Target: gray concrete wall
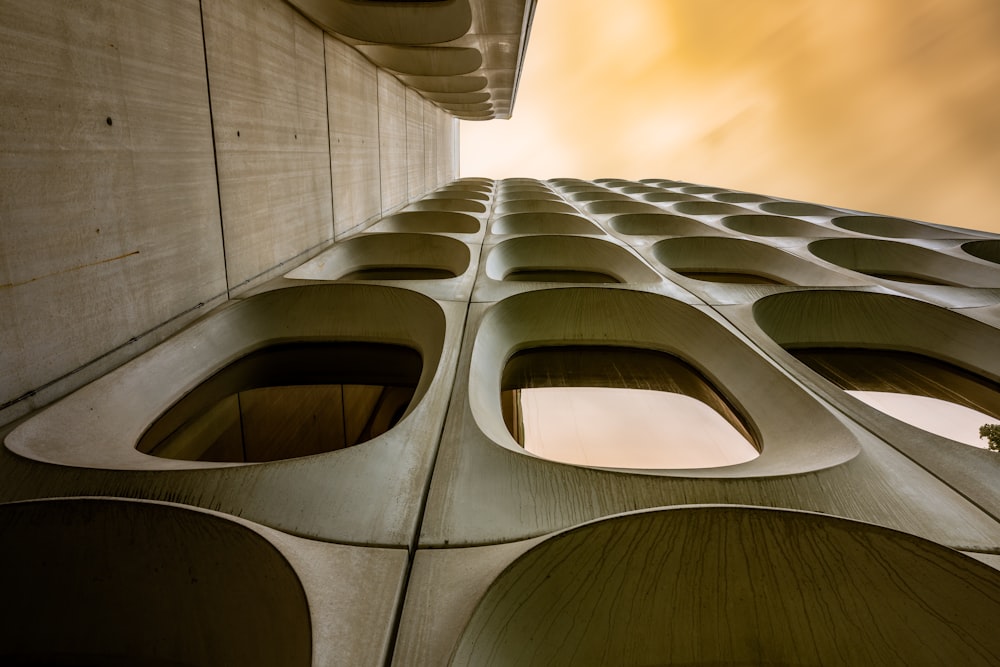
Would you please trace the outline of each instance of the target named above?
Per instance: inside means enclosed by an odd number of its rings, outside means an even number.
[[[398,208],[406,202],[407,190],[406,141],[406,87],[385,70],[377,70],[379,139],[380,156],[401,155],[401,160],[380,159],[381,191],[382,214],[386,214]]]
[[[29,0],[14,0],[0,4],[0,170],[0,424],[5,424],[65,394],[139,354],[210,309],[307,259],[334,241],[458,174],[453,152],[442,152],[430,171],[407,132],[437,146],[453,145],[456,122],[416,95],[407,114],[407,88],[278,0],[179,0],[169,3],[59,3],[41,12]]]
[[[377,113],[372,113],[378,102],[378,94],[376,68],[353,49],[330,36],[326,36],[327,81],[328,89],[337,93],[329,95],[330,159],[333,179],[333,205],[336,212],[335,229],[337,237],[350,232],[353,227],[378,218],[381,212],[379,140],[379,121]]]
[[[333,239],[333,225],[323,32],[289,6],[272,0],[208,0],[203,2],[205,47],[207,57],[219,179],[219,191],[225,234],[226,266],[230,293],[237,294],[285,264]]]
[[[424,109],[427,103],[416,91],[409,89],[406,93],[406,135],[407,195],[409,199],[417,198],[426,192],[424,161],[424,136],[423,132],[424,120]]]

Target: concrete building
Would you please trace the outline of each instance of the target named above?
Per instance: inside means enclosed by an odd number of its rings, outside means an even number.
[[[533,10],[532,0],[443,0],[431,2],[228,0],[38,4],[0,2],[2,158],[0,329],[0,572],[8,612],[0,629],[0,662],[7,664],[363,665],[796,664],[996,664],[1000,659],[1000,507],[998,455],[916,425],[918,415],[872,407],[868,392],[937,399],[1000,422],[1000,237],[674,180],[457,178],[457,119],[507,118],[512,110]],[[546,422],[576,427],[566,451],[547,451],[536,435]],[[550,399],[564,389],[585,397],[568,419]],[[640,445],[645,421],[653,421],[652,447]]]

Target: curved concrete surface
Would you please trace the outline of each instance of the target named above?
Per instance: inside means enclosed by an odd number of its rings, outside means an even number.
[[[436,211],[465,212],[479,214],[487,212],[486,206],[478,201],[468,200],[470,199],[454,198],[425,198],[410,204],[403,209],[403,212],[414,211]]]
[[[378,65],[402,74],[425,76],[449,76],[469,74],[479,69],[483,62],[482,54],[474,48],[462,47],[371,45],[362,44],[355,47]]]
[[[809,291],[768,296],[753,304],[753,319],[765,336],[782,348],[834,348],[901,351],[937,359],[992,382],[1000,382],[1000,330],[947,309],[905,297],[850,291]],[[950,483],[995,517],[1000,517],[1000,499],[995,490],[996,477],[1000,472],[1000,457],[946,439],[892,418],[852,398],[782,350],[770,353],[808,382],[821,388],[840,409]]]
[[[669,179],[651,178],[645,178],[639,180],[640,183],[652,185],[663,188],[677,188],[694,185],[683,181]]]
[[[795,218],[774,215],[742,214],[729,216],[721,220],[721,225],[738,232],[758,236],[765,236],[782,237],[786,236],[801,237],[809,237],[835,235],[841,235],[837,231],[828,229],[818,225]]]
[[[571,195],[575,193],[582,193],[603,192],[604,190],[595,186],[593,183],[583,181],[581,182],[573,182],[562,184],[554,184],[560,192],[566,195]]]
[[[549,190],[541,188],[533,189],[518,189],[504,188],[498,195],[498,201],[504,203],[509,202],[529,200],[534,201],[540,201],[544,200],[561,202],[564,201],[559,195]]]
[[[873,349],[897,349],[927,355],[986,375],[995,380],[1000,380],[1000,355],[994,354],[996,345],[1000,344],[1000,331],[994,328],[943,308],[904,297],[876,293],[847,291],[808,291],[769,296],[753,305],[754,318],[763,331],[781,346],[800,347],[857,347]]]
[[[486,275],[494,280],[504,280],[513,272],[526,270],[543,271],[577,271],[607,274],[621,282],[633,283],[658,282],[661,277],[635,257],[619,246],[599,239],[571,236],[550,236],[539,235],[505,240],[492,249],[486,259]]]
[[[717,215],[734,215],[752,213],[752,211],[735,205],[706,200],[699,201],[683,201],[672,205],[672,209],[679,213],[694,215],[712,216]]]
[[[309,606],[299,578],[285,557],[266,539],[240,523],[215,515],[171,505],[104,499],[69,499],[0,505],[0,528],[5,546],[0,552],[0,579],[6,603],[18,608],[0,626],[0,662],[7,664],[302,665],[312,665],[312,637]]]
[[[718,477],[785,474],[815,470],[847,461],[858,453],[858,444],[838,420],[718,323],[694,307],[666,297],[640,292],[578,288],[536,291],[514,296],[497,303],[485,316],[474,343],[470,373],[469,397],[476,424],[493,443],[530,457],[511,437],[500,414],[500,378],[507,359],[515,352],[548,345],[578,345],[600,341],[601,345],[624,346],[664,351],[682,359],[711,381],[722,395],[746,418],[762,447],[761,456],[750,462],[721,468],[669,471],[681,476]],[[797,436],[788,419],[793,414],[809,423],[817,435],[806,442]],[[759,392],[760,386],[768,386],[768,392]]]
[[[724,235],[722,231],[691,218],[665,213],[660,210],[654,213],[641,213],[618,215],[610,219],[608,223],[613,230],[625,235],[699,236],[706,235]]]
[[[965,243],[961,246],[963,251],[977,258],[997,264],[1000,264],[1000,240],[994,239],[989,240],[975,241]]]
[[[740,239],[715,237],[703,238],[679,238],[660,241],[653,248],[654,257],[668,268],[678,273],[697,272],[729,274],[745,274],[749,276],[760,276],[768,280],[787,285],[805,285],[828,286],[850,284],[850,280],[835,272],[823,268],[801,258],[764,244]]]
[[[761,210],[771,213],[782,215],[799,216],[805,217],[816,216],[832,216],[841,215],[842,211],[837,210],[815,204],[799,202],[773,201],[760,204]]]
[[[494,220],[492,224],[491,233],[499,235],[510,234],[590,234],[594,235],[603,234],[602,230],[589,220],[580,216],[563,213],[515,213],[502,216]]]
[[[844,268],[877,278],[895,282],[975,287],[1000,287],[1000,267],[995,268],[968,261],[932,250],[901,242],[870,239],[845,239],[816,240],[807,246],[813,255]]]
[[[583,191],[575,191],[570,193],[569,199],[578,202],[615,201],[634,201],[632,198],[624,194],[603,190],[587,190]]]
[[[677,192],[656,191],[641,195],[642,199],[648,202],[655,203],[686,202],[684,201],[697,202],[704,201],[694,195],[690,195]]]
[[[512,199],[504,197],[494,210],[495,215],[500,216],[519,213],[558,213],[579,214],[576,208],[560,200],[545,198],[516,198]]]
[[[849,215],[834,218],[831,222],[836,227],[867,235],[894,238],[934,239],[961,238],[968,236],[958,231],[951,231],[937,228],[914,221],[886,216]]]
[[[482,91],[489,83],[487,78],[482,76],[465,76],[461,75],[449,76],[427,76],[402,74],[398,78],[405,84],[426,92],[435,93],[465,93]]]
[[[813,514],[742,507],[698,507],[635,513],[586,524],[543,540],[506,568],[487,589],[458,640],[450,665],[511,665],[710,664],[721,665],[802,664],[990,664],[1000,661],[1000,639],[993,622],[1000,612],[1000,573],[984,564],[932,542],[884,528]]]
[[[645,185],[637,185],[633,184],[626,187],[621,187],[620,192],[627,194],[644,194],[661,192],[659,189],[653,186]]]
[[[6,448],[34,463],[21,472],[27,481],[41,474],[65,495],[122,495],[180,502],[224,511],[297,534],[341,542],[386,545],[408,544],[416,525],[423,481],[430,471],[452,379],[465,304],[436,301],[413,291],[373,284],[325,284],[278,289],[231,302],[142,355],[27,420],[5,438]],[[335,341],[402,345],[419,352],[424,365],[413,400],[403,418],[388,432],[361,446],[315,456],[261,464],[228,464],[158,458],[136,451],[135,444],[161,414],[217,371],[249,353],[272,344]],[[320,508],[352,505],[351,512],[327,511]],[[150,471],[174,471],[151,482]]]
[[[631,198],[620,200],[595,201],[584,205],[585,210],[589,213],[596,215],[607,215],[655,213],[661,213],[663,209],[648,203],[633,200]]]
[[[750,193],[728,192],[721,192],[714,195],[713,198],[718,201],[737,204],[742,203],[759,203],[773,201],[770,197]]]
[[[555,178],[544,181],[544,182],[557,187],[570,186],[583,186],[591,189],[594,187],[592,183],[583,179],[573,178]],[[515,179],[506,179],[506,181],[513,180],[517,180]]]
[[[494,189],[494,181],[482,178],[471,177],[454,180],[438,189],[447,189],[451,188],[470,189],[483,192],[492,192]]]
[[[425,98],[442,105],[450,105],[455,104],[462,105],[477,104],[487,102],[491,97],[490,93],[485,91],[464,93],[444,92],[429,92],[425,91],[422,93]]]
[[[710,186],[699,186],[689,186],[681,188],[681,191],[690,194],[713,194],[726,192],[724,189]]]
[[[432,2],[358,2],[351,0],[290,0],[302,13],[327,30],[350,38],[368,42],[415,45],[448,42],[464,36],[472,26],[472,14],[468,0],[436,0]]]
[[[459,103],[449,102],[451,103],[437,102],[438,106],[457,115],[488,115],[493,113],[494,109],[491,102],[467,103]]]
[[[428,234],[402,233],[372,233],[353,237],[337,244],[317,257],[287,274],[285,278],[312,280],[337,280],[348,274],[372,268],[428,269],[448,273],[452,277],[460,276],[469,269],[470,253],[468,245],[451,237]]]
[[[445,186],[424,196],[422,200],[437,199],[469,199],[479,201],[489,201],[491,191],[487,189],[474,189],[470,186],[460,186]]]
[[[428,391],[442,349],[443,316],[439,304],[414,292],[374,285],[318,285],[270,291],[233,303],[99,381],[76,392],[13,431],[5,441],[7,448],[29,458],[66,465],[120,469],[166,469],[220,467],[230,464],[161,459],[136,452],[135,443],[162,412],[217,371],[250,352],[283,342],[310,341],[397,342],[420,352],[425,365],[413,405]],[[93,415],[93,420],[69,433],[61,427],[62,420],[82,410]],[[342,308],[354,308],[356,315],[347,322],[333,315]],[[402,320],[400,313],[407,312],[423,322]],[[315,308],[331,309],[329,316],[317,317]],[[210,348],[198,343],[209,335],[214,342]],[[183,353],[189,345],[196,351]]]
[[[369,231],[386,232],[414,232],[476,234],[481,230],[481,223],[473,216],[457,212],[409,211],[394,214],[383,218],[372,227]]]

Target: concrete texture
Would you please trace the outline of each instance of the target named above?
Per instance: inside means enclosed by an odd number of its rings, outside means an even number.
[[[394,160],[380,160],[382,214],[385,215],[401,207],[407,200],[407,181],[408,167],[406,159],[407,139],[406,90],[402,83],[385,71],[379,69],[377,78],[378,92],[378,110],[379,148],[381,156],[397,155],[403,158]]]
[[[334,221],[336,236],[341,237],[381,215],[379,116],[372,112],[378,105],[377,69],[353,49],[327,34],[325,42],[327,86],[329,90],[330,163],[332,172]]]
[[[380,665],[388,656],[407,562],[405,551],[326,544],[298,538],[233,517],[174,504],[88,497],[0,505],[0,529],[9,543],[0,556],[6,600],[23,610],[3,624],[0,657],[5,663],[37,663],[40,659],[79,664],[113,664]]]
[[[461,634],[449,664],[466,665],[677,664],[790,664],[838,662],[844,664],[988,664],[1000,658],[1000,641],[989,620],[1000,610],[1000,577],[986,565],[930,542],[879,528],[816,515],[733,507],[707,507],[625,515],[583,526],[545,540],[512,563],[491,584]]]
[[[0,309],[17,315],[0,321],[0,424],[7,424],[79,387],[145,351],[230,297],[250,292],[326,248],[337,237],[364,227],[382,214],[383,198],[396,208],[457,175],[456,121],[415,94],[408,152],[403,85],[384,72],[385,85],[395,82],[389,103],[399,134],[380,138],[376,66],[278,0],[182,2],[170,4],[142,3],[127,7],[105,2],[61,6],[41,15],[30,2],[6,2],[1,9],[3,68],[0,78],[3,185],[0,255]],[[391,175],[383,197],[382,171]]]
[[[180,2],[167,6],[147,3],[125,6],[112,2],[57,6],[41,14],[31,2],[5,2],[0,9],[0,58],[5,63],[0,78],[0,165],[2,169],[0,208],[0,355],[0,423],[7,423],[92,379],[172,333],[226,296],[226,279],[198,2]]]
[[[911,364],[880,385],[975,405],[1000,422],[1000,274],[997,236],[662,178],[457,180],[457,117],[484,119],[510,115],[533,2],[356,3],[273,0],[71,5],[43,15],[23,0],[0,7],[4,184],[0,300],[4,309],[0,469],[0,583],[20,613],[0,627],[0,661],[14,663],[411,665],[466,664],[996,664],[1000,650],[992,622],[1000,604],[1000,503],[995,484],[1000,458],[880,413],[844,391],[850,371],[836,359],[921,354],[929,368],[948,366],[962,381],[939,390]],[[727,421],[758,456],[734,465],[650,468],[568,464],[542,457],[513,436],[509,391],[538,386],[641,389],[679,394]],[[693,449],[690,428],[668,443]],[[243,445],[216,457],[216,443]],[[877,376],[889,361],[862,369]]]
[[[239,293],[252,283],[271,276],[277,267],[333,239],[333,218],[330,193],[329,148],[323,33],[289,6],[267,0],[240,2],[232,0],[211,0],[204,4],[205,46],[212,103],[221,206],[224,225],[227,275],[231,292]]]
[[[895,240],[911,252],[943,257],[957,286],[903,284],[872,277],[815,257],[815,243],[881,242],[832,223],[854,211],[818,211],[798,201],[770,212],[761,207],[780,200],[689,184],[463,179],[444,184],[368,225],[361,225],[315,257],[246,291],[163,343],[7,432],[0,456],[0,501],[103,495],[142,501],[111,500],[104,527],[84,523],[114,549],[121,505],[184,504],[179,512],[236,522],[256,534],[243,553],[275,547],[288,564],[283,592],[301,587],[308,604],[312,664],[600,664],[675,660],[743,664],[769,660],[940,663],[942,650],[968,664],[995,663],[997,646],[987,619],[997,606],[1000,503],[993,484],[1000,457],[907,425],[862,403],[795,357],[797,347],[914,351],[974,374],[982,392],[1000,383],[994,356],[1000,324],[988,245],[969,248],[969,236]],[[171,405],[204,391],[201,384],[245,354],[298,341],[404,345],[422,358],[415,395],[398,424],[363,444],[314,455],[250,464],[154,457],[136,446]],[[535,350],[611,347],[656,351],[691,367],[706,391],[677,388],[739,425],[760,455],[744,463],[719,467],[648,469],[572,465],[543,458],[517,444],[504,419],[501,392],[509,359]],[[731,197],[751,216],[773,216],[793,235],[753,234],[727,223]],[[192,543],[176,539],[178,549],[205,549],[226,562],[228,540],[197,542],[214,533],[201,518],[184,518]],[[675,201],[649,202],[650,188],[681,193],[714,206],[678,212]],[[22,545],[60,532],[34,517],[42,528],[30,537],[5,527]],[[774,278],[777,285],[729,282],[740,273]],[[62,569],[70,580],[88,575],[91,559]],[[0,506],[0,512],[37,514],[28,503]],[[615,280],[598,286],[574,281],[579,273]],[[230,651],[221,631],[208,651]],[[117,561],[103,555],[94,568],[116,570]],[[253,567],[275,569],[268,558],[253,556]],[[619,363],[615,382],[627,382],[631,372]],[[913,638],[934,636],[930,649]],[[66,646],[84,645],[68,633]]]

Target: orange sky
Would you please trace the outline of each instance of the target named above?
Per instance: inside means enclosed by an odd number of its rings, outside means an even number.
[[[623,0],[539,0],[512,121],[462,122],[462,175],[486,176],[672,178],[1000,232],[1000,213],[994,204],[1000,184],[1000,2],[994,0]]]

